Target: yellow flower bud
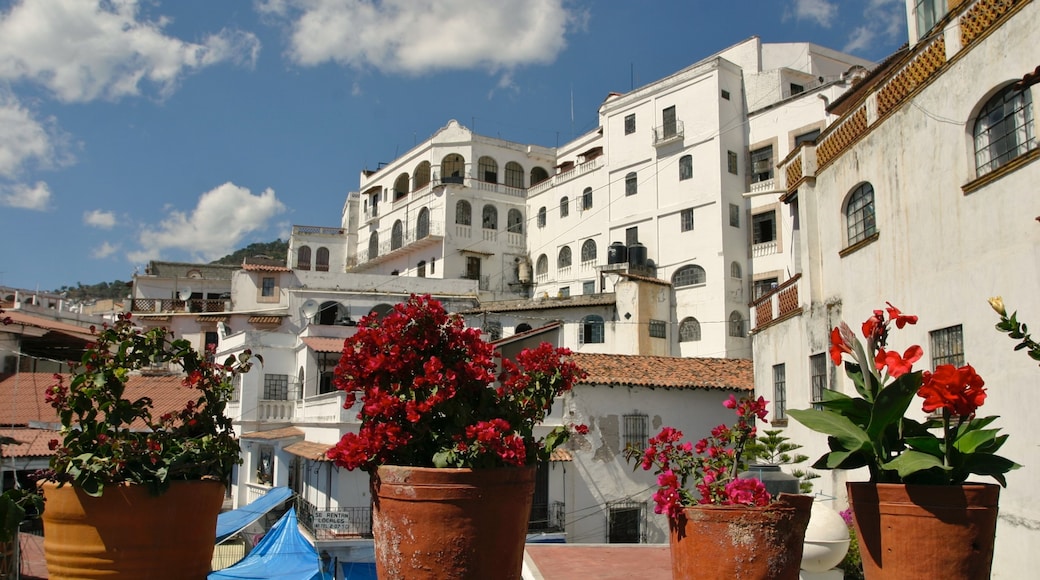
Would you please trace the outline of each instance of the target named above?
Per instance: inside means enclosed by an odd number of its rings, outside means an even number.
[[[989,298],[989,303],[994,310],[1001,316],[1006,316],[1006,312],[1004,304],[1001,296],[998,296]]]

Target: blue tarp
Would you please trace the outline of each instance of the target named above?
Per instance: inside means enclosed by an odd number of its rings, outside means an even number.
[[[271,529],[244,559],[230,568],[209,573],[208,580],[332,580],[332,576],[322,571],[320,558],[316,550],[299,531],[295,511],[292,507]]]
[[[344,562],[341,566],[343,573],[343,577],[347,580],[377,580],[376,567],[374,563]]]
[[[219,514],[217,519],[216,538],[216,543],[220,544],[231,536],[245,528],[290,497],[293,492],[287,487],[275,487],[249,505],[233,510]]]

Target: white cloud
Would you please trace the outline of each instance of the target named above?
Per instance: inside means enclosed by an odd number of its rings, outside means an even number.
[[[141,263],[160,258],[164,251],[179,250],[191,254],[192,259],[211,261],[232,252],[239,247],[248,234],[266,229],[270,220],[286,210],[285,205],[277,199],[273,190],[269,188],[255,196],[247,189],[229,182],[201,195],[196,206],[190,213],[169,209],[167,217],[158,224],[144,227],[137,238],[141,248],[128,254],[129,261]]]
[[[11,94],[0,90],[0,178],[15,179],[23,170],[26,164],[33,163],[40,167],[49,167],[62,164],[72,160],[65,152],[66,137],[55,128],[53,119],[40,120]]]
[[[0,186],[0,206],[7,206],[16,208],[43,211],[49,209],[51,194],[49,187],[45,182],[40,181],[32,185],[19,183],[8,186]]]
[[[253,64],[261,45],[253,33],[226,29],[207,37],[200,43],[185,42],[162,32],[169,19],[148,19],[141,14],[140,0],[23,0],[0,15],[0,80],[36,82],[45,87],[62,101],[79,102],[102,98],[112,99],[139,94],[144,84],[154,86],[160,95],[169,94],[186,72],[226,61]]]
[[[97,259],[103,259],[109,257],[119,250],[119,245],[114,245],[106,241],[92,251],[92,256]]]
[[[582,15],[565,7],[566,0],[497,0],[476,5],[470,0],[284,0],[261,0],[258,6],[261,13],[291,22],[289,57],[298,64],[313,65],[330,62],[361,69],[372,67],[383,71],[415,74],[447,69],[485,69],[495,71],[524,65],[551,62],[566,46],[565,34],[570,24],[581,24]]]
[[[794,17],[798,20],[809,20],[814,21],[821,26],[826,28],[831,26],[832,22],[837,15],[838,7],[836,3],[829,0],[794,0],[792,8]]]
[[[110,229],[114,227],[116,222],[115,212],[99,210],[91,210],[84,213],[83,219],[85,224],[102,229]]]
[[[847,42],[842,48],[843,51],[852,53],[869,49],[878,42],[889,42],[896,41],[902,36],[905,42],[906,29],[906,9],[902,0],[869,0],[866,4],[863,14],[862,25],[853,29]]]

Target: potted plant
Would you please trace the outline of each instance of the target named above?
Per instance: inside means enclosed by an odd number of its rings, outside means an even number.
[[[482,339],[479,330],[465,327],[460,316],[448,314],[442,305],[430,297],[413,295],[382,318],[371,314],[359,321],[357,333],[346,340],[334,384],[346,392],[346,409],[359,405],[360,431],[346,434],[327,456],[340,466],[370,473],[377,572],[381,578],[519,578],[533,491],[535,464],[547,460],[553,449],[567,439],[568,429],[561,425],[540,439],[533,432],[549,411],[554,400],[585,374],[567,358],[569,351],[546,343],[520,353],[515,361],[502,359],[499,377],[493,346]]]
[[[45,501],[43,516],[45,533],[44,548],[51,578],[199,578],[208,573],[214,544],[216,519],[233,466],[240,462],[240,448],[225,410],[237,374],[248,371],[252,362],[248,351],[218,365],[194,349],[186,339],[174,339],[164,327],[145,331],[134,327],[129,312],[100,330],[78,363],[72,363],[68,385],[60,374],[46,392],[46,401],[56,409],[61,423],[61,438],[52,440],[51,480],[41,484]],[[133,397],[127,381],[144,370],[178,377],[188,396],[182,409],[155,416],[153,400],[147,396]]]
[[[755,418],[765,421],[767,402],[762,398],[732,396],[723,404],[736,412],[737,419],[733,427],[723,424],[712,429],[711,435],[695,443],[682,440],[683,432],[667,426],[649,440],[645,450],[630,446],[624,451],[628,461],[638,461],[637,468],[656,472],[658,488],[653,495],[655,513],[667,515],[669,520],[672,576],[677,579],[704,579],[729,578],[782,580],[798,578],[804,537],[813,502],[810,496],[782,493],[774,499],[759,479],[739,477],[740,471],[746,467],[744,455],[746,446],[756,438]]]
[[[852,469],[866,467],[870,476],[868,483],[847,483],[866,578],[988,578],[992,557],[999,492],[997,485],[968,482],[970,476],[989,476],[1006,486],[1005,474],[1019,465],[996,454],[1008,437],[992,426],[997,417],[978,417],[976,412],[987,396],[983,380],[971,366],[938,365],[934,371],[914,371],[912,366],[924,353],[918,344],[899,352],[888,347],[890,326],[900,329],[917,323],[917,316],[907,315],[891,305],[874,311],[862,326],[865,346],[845,322],[832,330],[830,354],[835,366],[843,362],[858,396],[849,396],[837,390],[824,390],[822,409],[792,410],[788,414],[809,428],[827,435],[830,450],[812,466],[818,469]],[[927,415],[918,420],[905,415],[915,397],[923,399],[922,409]],[[934,557],[921,558],[923,552]]]

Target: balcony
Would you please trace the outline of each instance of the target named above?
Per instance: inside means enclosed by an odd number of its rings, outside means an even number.
[[[444,223],[431,221],[423,231],[414,227],[404,232],[400,241],[389,239],[390,231],[380,232],[381,236],[388,235],[387,239],[382,240],[377,247],[378,253],[370,258],[370,247],[366,246],[359,249],[353,258],[353,262],[357,265],[369,263],[376,264],[405,251],[412,251],[442,241],[444,234]]]
[[[756,299],[752,304],[752,318],[755,324],[752,332],[758,332],[767,327],[799,314],[804,310],[799,302],[798,287],[801,276],[799,273],[767,293]]]
[[[778,253],[778,244],[776,240],[772,240],[764,242],[752,244],[752,257],[761,257]]]
[[[255,420],[262,422],[277,423],[303,422],[308,423],[333,424],[356,423],[356,412],[351,412],[343,408],[346,394],[338,390],[330,393],[326,393],[300,399],[293,398],[286,400],[260,399],[257,403],[255,409]],[[251,417],[241,417],[246,421]]]
[[[372,514],[371,507],[367,506],[338,507],[326,509],[321,509],[301,497],[297,496],[295,500],[295,505],[299,524],[303,526],[312,536],[316,541],[352,538],[372,538]]]
[[[292,236],[304,235],[311,236],[315,235],[328,236],[342,236],[347,232],[343,228],[339,228],[318,226],[310,226],[294,225],[292,231]]]
[[[131,312],[138,313],[161,313],[192,312],[201,313],[205,312],[216,313],[230,311],[230,301],[226,299],[193,299],[187,300],[147,298],[136,298],[131,300]]]
[[[684,136],[684,126],[682,121],[677,121],[653,128],[653,146],[660,147],[675,142],[683,141]]]

